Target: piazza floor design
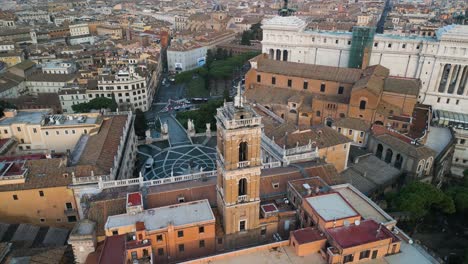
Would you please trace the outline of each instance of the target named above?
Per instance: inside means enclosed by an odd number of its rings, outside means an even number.
[[[216,169],[216,150],[213,148],[201,145],[184,145],[180,146],[175,146],[159,151],[150,151],[153,153],[144,153],[148,158],[152,156],[154,160],[152,168],[145,168],[144,163],[141,170],[146,180],[156,179],[182,175],[203,171],[211,171]]]

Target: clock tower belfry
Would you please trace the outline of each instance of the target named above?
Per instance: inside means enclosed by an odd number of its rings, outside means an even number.
[[[218,175],[217,178],[217,202],[219,211],[222,216],[222,222],[225,234],[233,234],[239,232],[247,231],[258,228],[259,223],[260,197],[261,149],[261,135],[262,131],[261,118],[250,106],[244,105],[244,99],[238,86],[238,91],[235,97],[234,102],[224,103],[223,107],[217,109],[216,119],[217,121],[217,149],[218,153],[217,166]]]

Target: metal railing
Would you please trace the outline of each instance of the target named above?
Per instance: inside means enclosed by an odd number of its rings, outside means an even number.
[[[129,179],[110,181],[100,181],[98,184],[100,189],[104,189],[118,187],[137,185],[149,187],[150,186],[154,186],[173,183],[195,180],[203,178],[208,178],[212,177],[217,176],[217,171],[208,171],[206,172],[201,172],[190,174],[170,177],[145,181],[142,177]]]

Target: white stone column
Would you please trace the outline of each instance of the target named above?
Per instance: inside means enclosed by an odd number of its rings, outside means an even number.
[[[454,90],[453,94],[457,94],[458,89],[462,78],[463,77],[463,73],[465,68],[465,66],[459,65],[459,69],[457,70],[459,70],[456,82],[454,89]]]
[[[438,75],[434,88],[433,92],[438,92],[439,87],[442,80],[443,73],[445,69],[445,64],[440,64]]]
[[[451,65],[448,77],[447,78],[445,86],[443,93],[447,93],[448,91],[449,86],[453,75],[454,69],[456,65]]]

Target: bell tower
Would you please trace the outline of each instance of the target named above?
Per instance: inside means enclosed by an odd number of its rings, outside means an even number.
[[[223,227],[226,234],[231,234],[246,231],[257,228],[259,223],[260,198],[261,148],[261,117],[251,108],[244,104],[244,99],[241,94],[239,85],[237,94],[233,102],[227,103],[225,102],[223,107],[217,109],[217,149],[218,153],[217,166],[218,175],[217,178],[217,202],[220,214],[222,215]]]

